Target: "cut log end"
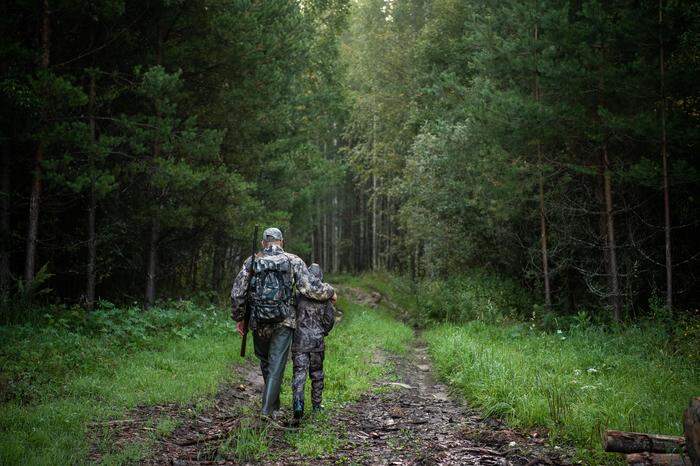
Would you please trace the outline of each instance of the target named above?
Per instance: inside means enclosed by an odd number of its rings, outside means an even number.
[[[679,454],[657,453],[634,453],[626,455],[627,464],[633,466],[690,466],[691,464],[689,456]]]

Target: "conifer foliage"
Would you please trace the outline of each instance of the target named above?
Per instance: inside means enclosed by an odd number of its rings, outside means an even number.
[[[91,306],[100,298],[137,300],[151,306],[158,298],[224,290],[245,256],[252,224],[274,224],[284,228],[289,249],[333,272],[389,269],[420,279],[458,275],[477,267],[515,280],[537,292],[544,307],[561,310],[605,306],[611,319],[621,320],[645,309],[650,299],[658,296],[671,310],[697,306],[698,165],[700,5],[690,0],[599,1],[350,0],[40,0],[11,0],[0,5],[0,170],[0,290],[4,304],[43,295]]]
[[[379,216],[379,237],[365,243],[380,260],[363,264],[411,271],[413,276],[454,276],[476,267],[512,277],[536,291],[543,305],[561,310],[605,306],[616,321],[644,310],[651,297],[692,308],[697,305],[697,247],[691,239],[698,234],[697,169],[698,127],[698,64],[696,57],[700,11],[695,1],[534,1],[405,0],[389,1],[367,0],[356,3],[346,56],[350,64],[349,85],[355,95],[348,130],[359,192],[369,192],[367,223]]]
[[[241,261],[253,223],[274,223],[284,227],[292,246],[304,250],[311,225],[304,217],[332,169],[324,160],[319,140],[310,136],[326,132],[335,119],[327,114],[340,113],[336,72],[336,41],[347,14],[346,2],[284,0],[271,2],[248,0],[88,0],[5,1],[0,8],[2,40],[0,77],[2,172],[2,243],[0,273],[3,303],[12,302],[18,293],[36,298],[42,289],[52,291],[46,295],[92,306],[99,298],[141,300],[148,306],[160,297],[180,296],[201,290],[221,290]]]

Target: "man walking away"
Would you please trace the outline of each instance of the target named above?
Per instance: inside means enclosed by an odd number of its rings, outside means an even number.
[[[294,418],[297,423],[303,416],[304,408],[304,390],[307,371],[311,380],[311,394],[313,412],[321,411],[322,394],[324,383],[323,365],[325,350],[324,337],[328,335],[334,324],[335,320],[334,308],[330,300],[320,301],[309,299],[299,294],[297,298],[297,327],[292,345],[293,377],[293,400]],[[323,276],[320,266],[314,263],[309,266],[309,271],[321,281]]]
[[[299,294],[308,298],[322,301],[336,298],[333,288],[310,273],[305,263],[298,256],[284,252],[282,232],[276,228],[268,228],[263,232],[262,251],[246,260],[234,281],[231,293],[233,319],[237,322],[237,330],[242,335],[246,332],[245,311],[246,293],[249,288],[250,324],[253,335],[255,353],[259,360],[265,386],[262,395],[262,416],[269,416],[280,409],[279,399],[281,383],[296,325],[296,317],[293,306],[294,289]]]

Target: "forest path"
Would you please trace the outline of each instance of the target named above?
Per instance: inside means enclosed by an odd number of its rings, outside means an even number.
[[[170,464],[175,466],[253,464],[298,465],[309,464],[414,465],[500,465],[504,466],[565,465],[572,464],[565,450],[545,446],[541,433],[531,432],[527,434],[508,428],[503,422],[483,416],[449,394],[446,386],[436,381],[426,345],[418,335],[406,355],[377,354],[372,363],[391,367],[390,374],[374,383],[371,390],[356,401],[329,412],[326,420],[316,420],[309,416],[304,419],[304,423],[318,424],[325,434],[338,439],[337,446],[332,452],[312,458],[301,454],[292,444],[296,430],[290,427],[291,415],[287,410],[280,421],[267,424],[256,417],[263,383],[256,361],[248,360],[235,368],[237,382],[221,388],[213,402],[205,408],[175,405],[140,408],[127,415],[133,422],[113,426],[117,433],[113,438],[120,445],[151,440],[151,455],[140,464],[157,465]],[[381,297],[354,289],[349,290],[353,300],[370,307],[375,306]],[[158,419],[168,419],[176,428],[158,435]],[[253,451],[247,454],[235,445],[243,438]]]
[[[418,338],[412,352],[403,356],[387,356],[388,362],[394,366],[395,381],[375,383],[375,389],[361,397],[358,401],[334,413],[331,422],[338,433],[344,433],[345,441],[334,453],[313,461],[313,464],[421,465],[562,465],[571,464],[562,452],[544,446],[543,438],[528,436],[510,429],[500,421],[482,417],[451,396],[446,386],[436,381],[425,344]],[[303,458],[293,458],[304,464]]]

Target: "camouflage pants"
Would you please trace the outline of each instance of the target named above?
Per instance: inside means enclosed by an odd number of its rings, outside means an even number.
[[[307,372],[311,380],[311,398],[313,406],[317,407],[321,405],[324,382],[323,364],[324,358],[324,352],[293,353],[292,357],[293,363],[293,378],[292,387],[294,400],[304,400],[304,390]]]

